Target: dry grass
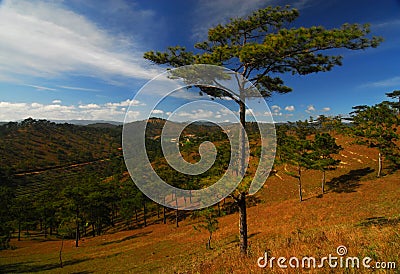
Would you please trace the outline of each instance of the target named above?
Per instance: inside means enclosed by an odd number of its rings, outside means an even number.
[[[317,258],[336,254],[336,248],[340,245],[347,246],[349,256],[370,257],[375,261],[394,261],[397,265],[397,274],[400,270],[400,172],[377,179],[374,174],[376,150],[352,144],[348,137],[339,137],[338,142],[345,148],[340,158],[344,162],[339,169],[328,173],[327,181],[336,182],[327,187],[327,192],[323,197],[319,196],[320,190],[320,172],[306,171],[304,178],[304,202],[299,203],[296,180],[279,172],[280,178],[276,176],[270,178],[263,189],[257,195],[258,204],[248,208],[249,256],[244,258],[238,255],[238,215],[232,214],[220,218],[220,229],[215,233],[213,250],[206,250],[207,233],[199,233],[193,229],[192,221],[188,219],[180,223],[180,227],[176,229],[174,224],[158,224],[136,230],[119,232],[82,240],[80,248],[75,248],[71,240],[66,241],[63,252],[65,265],[63,269],[59,268],[58,260],[59,240],[41,241],[25,239],[21,242],[11,241],[16,250],[0,251],[0,272],[45,272],[66,273],[117,272],[140,273],[284,273],[333,273],[329,267],[318,269],[291,269],[283,271],[276,267],[272,269],[260,269],[257,265],[257,260],[267,250],[270,256],[281,257],[292,257],[313,256]],[[349,269],[337,269],[335,273],[371,273],[362,268],[357,270]],[[383,271],[375,273],[387,273]]]

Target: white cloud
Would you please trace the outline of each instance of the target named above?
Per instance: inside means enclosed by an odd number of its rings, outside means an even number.
[[[33,2],[25,0],[16,1],[6,0],[0,4],[0,61],[0,78],[13,79],[21,75],[45,77],[61,75],[71,72],[85,75],[105,77],[121,76],[144,79],[150,79],[159,73],[156,69],[149,69],[142,57],[142,53],[139,48],[140,43],[127,38],[114,35],[102,29],[86,18],[66,8],[61,1],[50,2],[46,1],[37,1]],[[32,86],[39,89],[47,87]]]
[[[307,106],[306,112],[308,113],[316,111],[315,107],[312,105],[308,105],[310,106]]]
[[[132,106],[140,106],[138,105],[144,106],[145,104],[140,102],[137,100],[133,100],[127,99],[127,100],[116,103],[112,103],[110,102],[106,104],[109,107],[127,107],[131,105]]]
[[[277,105],[273,105],[272,104],[271,109],[273,112],[277,112],[281,110],[281,107]]]
[[[183,112],[178,112],[177,111],[176,116],[180,117],[184,117],[189,119],[190,120],[208,119],[214,117],[215,115],[215,113],[213,111],[201,109],[197,109],[190,112],[182,111]]]
[[[165,112],[162,110],[156,109],[151,112],[154,114],[162,114]]]
[[[52,104],[44,104],[36,102],[30,103],[2,102],[0,100],[0,121],[12,121],[24,119],[30,117],[37,119],[60,120],[71,120],[75,119],[80,120],[98,120],[123,121],[126,113],[126,107],[124,107],[130,100],[115,103],[97,104],[93,103],[73,105],[61,105],[61,100],[53,100]],[[129,110],[130,119],[135,119],[140,118],[140,111],[136,110],[135,111]],[[140,102],[135,102],[139,105],[140,105]]]
[[[324,107],[322,110],[322,111],[327,112],[331,110],[331,108],[329,107]]]
[[[84,109],[99,109],[100,107],[100,106],[96,104],[90,103],[91,104],[83,105],[79,105],[79,108]]]
[[[282,108],[280,106],[276,105],[273,105],[269,108],[272,110],[272,115],[275,116],[282,116],[282,111],[281,113]],[[270,116],[271,114],[271,113],[265,112],[264,115],[266,116]]]
[[[292,105],[290,106],[286,106],[285,109],[287,111],[294,111],[295,109],[296,108]]]
[[[245,112],[246,115],[250,115],[255,116],[255,114],[253,110],[251,109],[246,109]]]

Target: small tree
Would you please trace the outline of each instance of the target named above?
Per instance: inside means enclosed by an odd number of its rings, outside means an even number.
[[[302,188],[302,172],[307,169],[311,168],[312,162],[310,151],[312,148],[311,142],[306,139],[302,139],[297,136],[293,135],[286,135],[282,141],[278,141],[278,147],[280,147],[278,150],[280,154],[279,157],[285,166],[285,173],[292,177],[297,179],[298,181],[299,199],[301,203],[303,201]],[[285,165],[289,165],[295,169],[295,171],[288,170]]]
[[[333,67],[341,65],[342,56],[338,55],[329,55],[329,50],[342,48],[353,50],[358,50],[378,46],[383,39],[377,37],[367,38],[370,31],[369,25],[345,24],[340,28],[328,30],[321,26],[291,28],[287,28],[299,15],[298,10],[288,7],[268,7],[258,10],[244,18],[236,18],[224,25],[220,24],[208,30],[208,40],[195,44],[196,52],[187,51],[182,46],[169,47],[166,52],[158,52],[150,51],[143,54],[145,58],[157,64],[164,64],[174,67],[196,64],[207,64],[224,66],[240,74],[243,78],[238,80],[237,86],[241,89],[235,94],[231,94],[224,89],[200,86],[201,91],[213,97],[220,97],[229,96],[238,106],[239,110],[240,122],[243,128],[246,126],[246,99],[254,98],[254,94],[248,94],[242,79],[249,79],[258,89],[262,97],[268,97],[274,92],[283,93],[290,92],[291,88],[285,85],[279,74],[289,73],[303,75],[313,73],[330,71]],[[247,254],[247,228],[246,197],[248,193],[249,185],[237,189],[232,195],[239,209],[239,228],[240,250],[242,254]],[[244,145],[242,144],[239,157],[241,174],[244,174],[244,166],[245,159],[243,151]],[[217,80],[214,86],[218,87]]]
[[[218,214],[213,207],[210,207],[199,211],[198,216],[200,216],[201,220],[200,225],[199,223],[196,227],[195,225],[193,229],[201,231],[201,229],[206,229],[209,233],[209,235],[207,245],[206,244],[207,249],[212,249],[211,245],[212,235],[213,233],[217,231],[219,227],[218,226],[219,223],[217,219]]]
[[[383,102],[373,106],[358,106],[354,107],[355,111],[351,113],[351,121],[353,122],[354,126],[352,133],[359,138],[363,142],[371,147],[375,147],[379,149],[378,160],[378,166],[377,177],[381,176],[383,165],[383,156],[397,166],[400,164],[399,156],[400,154],[399,147],[395,142],[400,139],[397,133],[397,129],[399,125],[399,118],[396,113],[396,111],[392,108],[388,102]]]
[[[322,177],[321,192],[322,196],[324,194],[324,190],[326,178],[326,171],[334,169],[339,165],[340,161],[332,158],[331,154],[338,154],[342,147],[336,144],[336,139],[327,133],[323,133],[321,134],[316,134],[314,141],[312,144],[313,149],[313,153],[312,157],[313,161],[311,165],[311,169],[321,170],[323,175]]]

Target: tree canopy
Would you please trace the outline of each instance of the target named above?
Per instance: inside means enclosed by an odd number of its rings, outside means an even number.
[[[287,7],[268,7],[256,11],[248,17],[231,19],[225,26],[221,24],[209,29],[207,39],[194,45],[196,51],[187,51],[185,47],[179,46],[170,47],[164,52],[149,51],[144,54],[144,58],[158,64],[164,64],[174,67],[193,64],[209,64],[223,66],[238,72],[253,83],[259,90],[263,96],[270,96],[272,92],[289,93],[291,90],[278,75],[286,73],[304,75],[312,73],[329,71],[335,66],[342,65],[342,57],[329,50],[342,48],[352,50],[359,50],[378,46],[383,39],[379,37],[368,37],[370,30],[369,25],[345,24],[339,28],[327,29],[322,26],[315,26],[308,28],[302,27],[296,28],[290,25],[300,16],[298,10]],[[204,89],[203,91],[214,96],[228,95],[219,93],[214,89]]]

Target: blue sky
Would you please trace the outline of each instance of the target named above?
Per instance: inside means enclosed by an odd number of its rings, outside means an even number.
[[[140,107],[136,114],[136,119],[142,119],[140,108],[146,108],[145,102],[133,101],[134,96],[145,83],[163,71],[163,68],[151,64],[142,58],[144,52],[151,50],[163,50],[170,45],[183,45],[190,49],[194,43],[205,39],[208,28],[219,23],[227,22],[228,18],[246,15],[256,9],[270,5],[291,5],[299,9],[300,15],[294,26],[322,25],[329,28],[338,27],[343,23],[371,23],[372,34],[386,39],[378,48],[357,52],[339,51],[344,57],[343,66],[334,68],[332,72],[301,76],[284,75],[285,83],[293,88],[293,92],[283,95],[276,94],[267,100],[275,121],[282,121],[304,119],[310,116],[348,114],[353,106],[363,104],[375,104],[385,99],[384,93],[400,88],[400,1],[392,0],[377,1],[373,0],[332,0],[328,1],[314,0],[290,1],[262,0],[146,1],[108,0],[30,1],[0,1],[0,121],[20,120],[28,117],[57,120],[78,119],[123,121],[126,111],[130,104]],[[200,108],[184,114],[185,119],[196,118],[207,118],[216,114]],[[169,110],[160,108],[155,113],[164,117]],[[179,106],[179,98],[174,103]]]

